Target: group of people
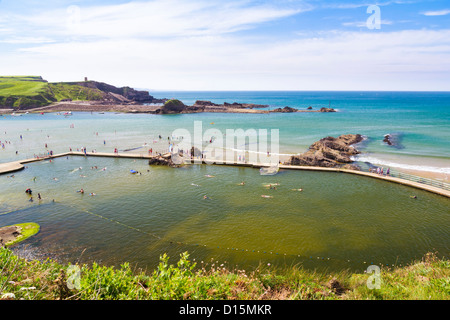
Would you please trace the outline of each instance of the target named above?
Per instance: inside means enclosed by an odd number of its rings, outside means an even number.
[[[375,169],[376,168],[371,168],[370,167],[369,172],[375,173],[379,175],[390,175],[390,168],[387,168],[386,172],[384,172],[384,168],[382,167],[378,167]]]
[[[25,190],[25,193],[29,195],[30,195],[29,201],[32,202],[34,201],[32,195],[32,190],[29,188]],[[39,193],[38,192],[37,197],[39,201],[42,200],[41,194]]]

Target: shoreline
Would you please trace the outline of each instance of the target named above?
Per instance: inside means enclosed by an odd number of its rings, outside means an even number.
[[[76,102],[59,102],[46,106],[21,110],[7,109],[0,109],[0,114],[9,114],[13,113],[17,114],[34,113],[69,112],[108,112],[131,113],[136,113],[159,114],[159,109],[161,109],[162,105],[127,104],[104,104],[92,103],[88,101],[78,101]],[[207,113],[234,113],[257,114],[286,113],[326,113],[325,111],[315,110],[291,109],[297,111],[288,112],[269,110],[259,110],[260,108],[253,107],[238,108],[222,105],[207,105],[195,110],[190,109],[179,112],[176,114]]]
[[[20,115],[28,113],[33,114],[43,113],[66,112],[70,111],[75,112],[125,113],[150,114],[159,114],[155,112],[162,105],[144,105],[140,104],[120,105],[94,104],[87,102],[62,102],[43,107],[20,111],[15,114]],[[442,172],[438,172],[416,169],[404,168],[400,166],[388,165],[382,163],[370,162],[373,166],[385,167],[399,172],[413,175],[418,177],[437,180],[445,182],[449,181],[449,174]],[[258,110],[246,108],[234,108],[211,106],[203,111],[192,111],[182,112],[178,114],[205,113],[241,113],[264,114],[273,113],[268,110]],[[293,152],[283,151],[284,155],[280,155],[280,160],[285,161],[291,156],[300,154],[297,149],[297,152]],[[0,116],[11,114],[14,109],[0,109]],[[296,112],[322,112],[318,110],[299,110]],[[16,171],[21,169],[17,162],[14,166]],[[15,161],[11,161],[7,166],[12,166]],[[0,164],[0,171],[4,171],[1,168],[6,164]],[[363,163],[366,161],[359,161]],[[405,165],[411,165],[407,163]]]

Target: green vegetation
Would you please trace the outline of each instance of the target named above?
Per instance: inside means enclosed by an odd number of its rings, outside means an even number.
[[[0,77],[0,107],[6,108],[25,109],[45,106],[58,101],[66,99],[75,100],[101,100],[105,94],[101,90],[94,88],[89,88],[73,83],[49,83],[38,76],[18,76],[16,77]]]
[[[47,82],[40,77],[30,76],[21,76],[17,77],[0,77],[0,96],[30,96],[42,92],[42,89],[46,87]]]
[[[105,94],[103,92],[97,89],[89,88],[74,84],[64,83],[50,83],[49,88],[58,102],[65,99],[76,100],[101,100]]]
[[[118,268],[102,266],[96,263],[91,266],[65,266],[50,260],[42,261],[27,261],[16,256],[10,249],[0,247],[0,297],[14,299],[28,299],[32,300],[49,299],[103,300],[148,299],[192,299],[197,300],[216,299],[220,300],[231,299],[249,300],[302,299],[360,300],[371,299],[415,299],[448,300],[450,296],[450,264],[448,260],[439,259],[433,254],[426,255],[422,260],[405,267],[381,270],[381,289],[368,289],[367,282],[369,275],[344,272],[337,274],[327,274],[305,270],[299,267],[278,270],[268,267],[261,267],[250,273],[243,270],[229,270],[213,261],[200,267],[190,261],[188,253],[183,253],[176,265],[169,264],[169,259],[165,254],[161,257],[159,265],[153,272],[149,273],[131,268],[127,262]]]
[[[5,244],[8,246],[10,246],[19,242],[23,241],[32,236],[38,233],[40,229],[40,226],[36,223],[35,223],[29,222],[31,223],[26,223],[16,224],[15,226],[21,227],[22,229],[21,235],[14,241],[12,241]]]

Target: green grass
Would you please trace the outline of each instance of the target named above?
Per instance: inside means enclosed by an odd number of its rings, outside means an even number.
[[[30,96],[42,93],[47,86],[47,82],[40,77],[34,76],[18,76],[16,77],[0,77],[0,96],[6,97],[13,96]]]
[[[7,293],[14,294],[15,299],[46,300],[59,299],[94,300],[131,300],[146,299],[169,300],[274,300],[278,299],[311,300],[377,300],[381,299],[398,300],[426,299],[431,300],[448,300],[450,296],[450,262],[430,254],[406,267],[381,270],[381,289],[368,289],[367,282],[369,275],[352,273],[347,271],[339,273],[325,273],[305,270],[300,267],[278,269],[267,267],[260,267],[251,272],[236,269],[231,270],[212,261],[200,266],[189,260],[188,253],[183,253],[175,265],[169,263],[169,258],[165,255],[161,256],[159,267],[150,272],[136,269],[125,263],[118,268],[103,266],[94,262],[91,266],[85,265],[62,265],[54,261],[48,260],[42,262],[34,260],[28,261],[15,256],[10,249],[0,247],[0,297]]]
[[[57,100],[60,101],[64,99],[79,100],[101,100],[104,94],[102,91],[73,84],[63,83],[50,83],[49,86],[50,89]]]
[[[81,86],[74,83],[50,83],[37,76],[6,76],[0,78],[0,107],[13,108],[19,110],[45,106],[64,99],[79,100],[101,100],[105,94],[100,90]]]

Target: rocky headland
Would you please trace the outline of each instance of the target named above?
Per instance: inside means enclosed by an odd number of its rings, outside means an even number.
[[[84,81],[50,83],[40,77],[0,77],[0,113],[21,113],[30,112],[37,113],[70,111],[87,112],[113,112],[136,113],[165,114],[196,113],[255,113],[260,114],[302,112],[337,112],[331,108],[321,108],[313,111],[311,106],[304,110],[293,108],[288,106],[269,110],[268,105],[237,102],[219,104],[204,100],[198,100],[192,105],[186,105],[178,99],[155,98],[146,90],[137,90],[127,86],[123,87],[117,87],[106,83],[84,79]],[[28,88],[27,90],[21,88]]]
[[[342,135],[336,138],[330,136],[322,139],[312,144],[307,151],[299,155],[291,156],[289,160],[283,164],[289,165],[312,166],[349,169],[356,170],[360,170],[360,168],[352,162],[355,162],[350,158],[353,156],[360,153],[353,145],[363,141],[363,136],[359,134],[345,134],[347,135]]]

